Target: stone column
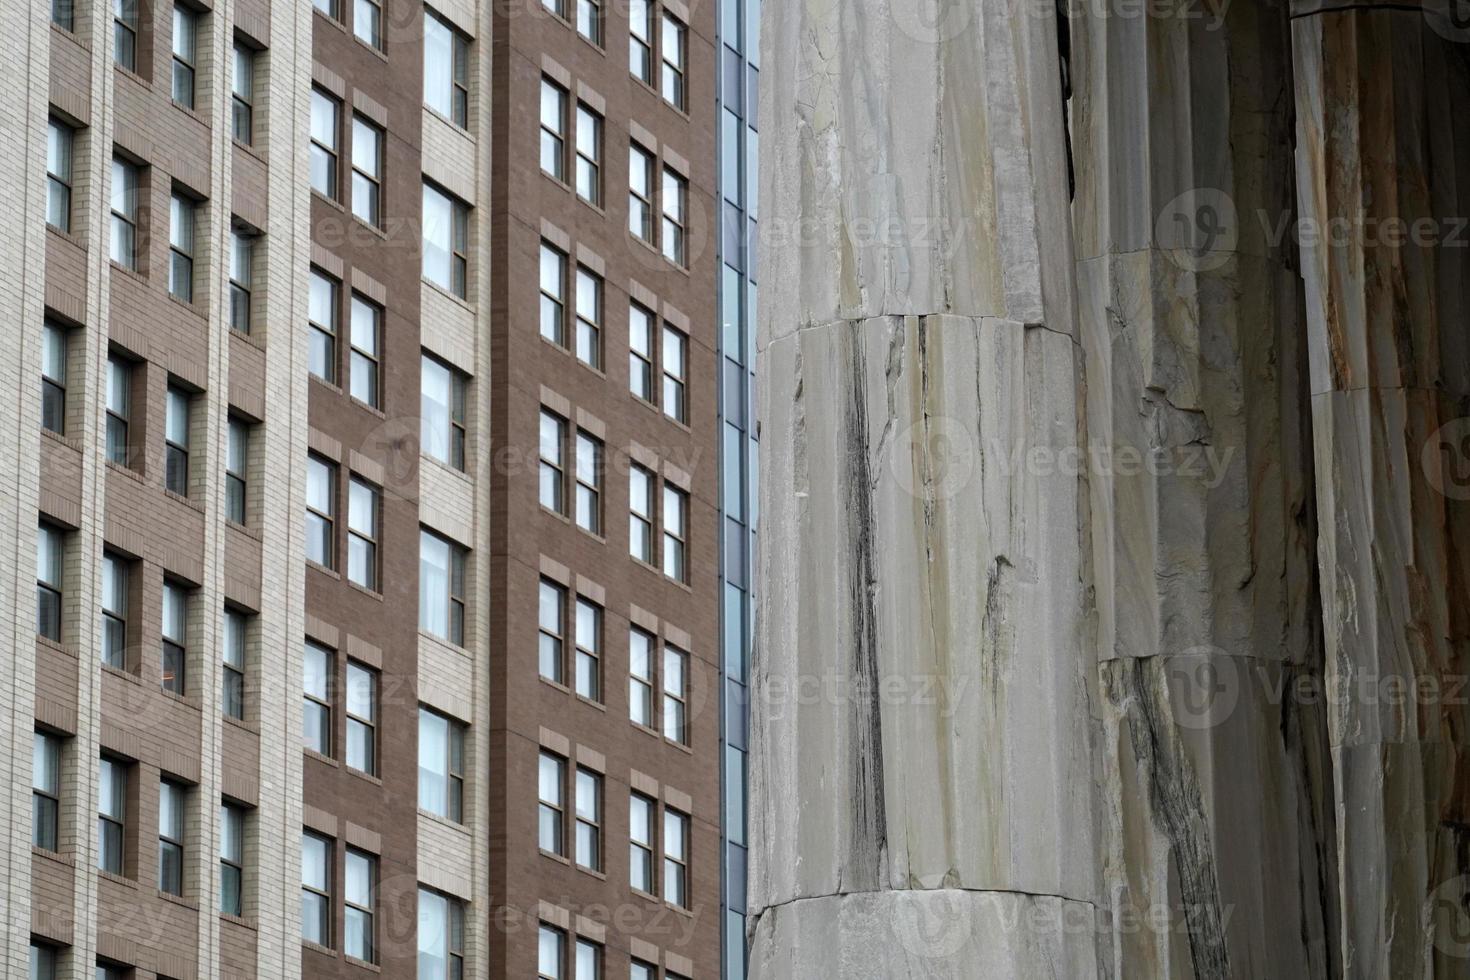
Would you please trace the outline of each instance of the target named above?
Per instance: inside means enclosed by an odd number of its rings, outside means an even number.
[[[768,3],[763,56],[762,295],[758,360],[762,449],[760,593],[754,678],[751,777],[751,975],[754,979],[1097,976],[1099,891],[1089,678],[1095,670],[1086,611],[1086,487],[1071,459],[1084,438],[1056,22],[1013,0],[958,4],[915,0],[784,0]]]

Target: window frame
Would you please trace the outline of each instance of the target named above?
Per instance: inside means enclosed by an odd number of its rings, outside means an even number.
[[[654,84],[655,59],[654,50],[654,0],[628,0],[629,32],[629,73],[649,87]]]
[[[689,836],[691,825],[690,816],[665,804],[663,808],[662,833],[663,870],[662,895],[664,901],[679,908],[689,908]],[[677,835],[670,833],[671,825],[680,828]]]
[[[567,446],[570,423],[566,418],[543,405],[540,409],[538,431],[538,502],[542,508],[564,517],[568,516],[566,487],[567,481]],[[556,455],[549,455],[553,449]]]
[[[569,107],[571,96],[568,88],[549,76],[542,74],[538,115],[540,128],[539,147],[539,161],[542,173],[563,184],[567,184],[567,156]],[[553,118],[549,118],[548,108],[553,110]]]
[[[543,853],[567,859],[567,836],[566,832],[568,761],[567,757],[543,748],[538,755],[538,849]],[[557,793],[555,800],[546,796],[546,790],[554,785]],[[548,766],[553,778],[548,779]],[[553,836],[547,840],[548,829]]]
[[[421,601],[420,630],[458,646],[465,646],[466,570],[467,550],[460,544],[421,525],[420,530],[420,565]],[[425,543],[430,541],[440,543],[446,550],[449,565],[445,570],[447,577],[447,590],[445,596],[449,635],[445,636],[434,632],[423,619],[426,605],[422,600],[426,590],[426,578],[423,573]]]
[[[102,584],[99,599],[102,615],[102,643],[99,653],[103,664],[119,670],[126,670],[127,622],[130,613],[129,592],[130,563],[115,552],[105,549],[103,553]],[[116,592],[121,600],[121,608],[109,607],[109,591]],[[117,584],[110,586],[109,580],[115,574]],[[114,651],[110,637],[117,637],[117,643]]]
[[[659,224],[655,219],[654,197],[655,193],[656,155],[635,141],[630,139],[629,164],[629,232],[648,245],[656,247],[656,230]]]
[[[353,14],[353,37],[380,53],[384,51],[383,13],[382,6],[374,0],[355,0]],[[362,26],[365,19],[370,25],[365,35]],[[365,18],[364,13],[370,14]]]
[[[110,261],[133,272],[139,272],[139,251],[137,247],[141,167],[113,153],[110,193],[110,213],[111,217],[109,251]]]
[[[343,706],[346,720],[346,742],[343,762],[350,769],[376,778],[379,774],[378,715],[380,695],[380,674],[376,669],[349,658],[346,663]],[[366,716],[354,708],[361,701],[354,693],[354,682],[366,685]],[[354,745],[361,745],[366,754],[354,761]],[[359,737],[354,740],[355,732]]]
[[[567,252],[543,238],[538,253],[539,289],[540,293],[539,326],[541,338],[563,349],[567,348],[566,310],[568,289],[567,285],[569,258]]]
[[[660,224],[661,250],[664,257],[680,268],[688,268],[688,178],[665,163],[660,188]]]
[[[168,290],[172,297],[188,304],[194,303],[194,255],[198,229],[198,202],[174,188],[170,197],[170,227],[169,242],[170,256]]]
[[[466,466],[468,377],[456,368],[426,351],[421,351],[421,452],[463,473]],[[437,440],[428,436],[437,436],[429,426],[439,411],[437,404],[432,405],[432,410],[424,407],[425,391],[424,378],[428,376],[430,370],[442,373],[447,380],[448,399],[443,408],[448,428],[445,434],[447,441],[445,457],[423,447],[433,447]]]
[[[308,453],[307,474],[307,493],[305,503],[306,513],[307,541],[309,545],[315,536],[322,550],[321,560],[312,556],[309,546],[306,554],[308,561],[330,570],[335,570],[337,563],[337,545],[336,522],[338,499],[338,464],[316,453]],[[326,480],[325,497],[328,510],[324,511],[312,503],[311,483],[313,474],[323,474]],[[315,524],[316,534],[311,533]]]
[[[567,930],[540,920],[538,927],[537,980],[570,980],[566,976],[567,944]],[[551,965],[555,972],[547,972],[548,964],[544,961],[548,940],[552,943],[556,962]]]
[[[76,129],[53,114],[48,119],[47,162],[47,225],[70,235],[72,211]]]
[[[657,831],[659,818],[657,800],[632,789],[629,796],[629,887],[635,891],[652,896],[658,895]],[[647,888],[642,887],[638,881],[640,869],[646,876]],[[643,827],[641,837],[639,831],[640,821]]]
[[[104,753],[99,756],[97,823],[97,866],[99,870],[120,877],[126,874],[127,860],[127,801],[129,772],[130,766],[121,759]],[[107,788],[111,788],[111,802],[107,798]]]
[[[43,429],[64,436],[66,428],[67,368],[69,342],[68,329],[58,322],[48,317],[43,322],[43,340],[41,364],[41,424]]]
[[[605,125],[604,116],[579,99],[575,108],[574,139],[575,156],[574,179],[576,192],[580,198],[599,208],[603,205],[602,178],[602,167]],[[592,2],[592,0],[576,0],[579,4]]]
[[[246,146],[254,147],[255,60],[257,52],[237,37],[232,40],[231,89],[231,135],[234,140]]]
[[[543,575],[539,578],[538,593],[538,676],[559,685],[565,685],[565,665],[568,631],[567,603],[569,590],[567,586]]]
[[[447,247],[442,249],[435,245],[434,250],[447,256],[448,282],[442,282],[430,272],[429,260],[431,240],[429,234],[430,222],[425,218],[423,225],[423,278],[461,300],[468,300],[468,231],[469,207],[467,203],[426,178],[423,182],[423,211],[427,216],[431,196],[442,199],[448,210],[449,225]]]
[[[335,859],[335,840],[308,830],[303,830],[302,839],[302,940],[331,950],[333,939],[333,919],[334,905],[333,886]],[[307,841],[321,847],[322,866],[320,875],[322,887],[307,883]],[[315,919],[320,928],[319,938],[311,938],[306,931],[307,918],[305,914],[308,895],[315,902],[320,902],[320,915]]]
[[[657,554],[653,548],[658,537],[655,532],[657,525],[658,479],[655,472],[637,463],[629,465],[629,552],[632,557],[652,567]],[[645,485],[645,493],[637,493],[640,481]],[[640,542],[645,545],[641,550],[635,546]]]
[[[687,71],[688,29],[686,24],[664,8],[661,12],[659,31],[660,67],[659,87],[661,98],[681,112],[687,111],[688,94],[687,89],[688,76]],[[674,34],[674,59],[670,57],[670,30]]]
[[[665,576],[677,582],[689,584],[689,519],[690,493],[665,479],[661,498],[662,558],[661,568]],[[677,502],[678,506],[671,506],[671,502]]]
[[[107,460],[116,465],[130,468],[131,445],[129,440],[131,413],[133,370],[132,363],[115,354],[108,355],[108,372],[105,395],[106,417],[105,449]]]
[[[348,497],[347,534],[348,541],[347,574],[348,581],[364,589],[377,593],[381,588],[380,564],[382,529],[382,489],[359,475],[353,474],[349,476]],[[360,503],[367,508],[366,523],[358,520],[358,511]],[[362,553],[362,562],[354,562],[355,551]],[[358,575],[359,567],[366,577]]]
[[[166,389],[165,420],[165,455],[164,478],[165,488],[172,493],[185,498],[189,497],[191,467],[190,462],[190,438],[192,423],[192,395],[176,384],[169,384]]]
[[[138,71],[137,35],[139,27],[139,10],[138,0],[113,0],[113,63],[136,75]]]
[[[597,703],[602,704],[602,639],[606,620],[604,607],[585,596],[576,595],[573,615],[576,663],[574,667],[573,688],[577,695]],[[584,621],[584,610],[588,616]]]
[[[177,897],[183,897],[184,877],[186,818],[185,820],[187,788],[183,784],[163,776],[159,781],[158,871],[157,886],[159,891]],[[169,856],[175,857],[175,863],[170,867]]]
[[[231,244],[229,260],[229,325],[232,330],[248,336],[251,332],[251,318],[253,306],[253,276],[254,250],[258,236],[238,227],[231,229]]]
[[[245,831],[246,807],[222,799],[219,809],[219,846],[220,880],[219,907],[222,914],[238,918],[244,915],[245,869]]]
[[[466,725],[447,715],[428,707],[419,705],[419,724],[420,728],[419,749],[420,754],[418,803],[420,809],[458,824],[464,824],[465,742]],[[428,743],[422,734],[426,719],[445,728],[445,757],[442,761],[443,771],[443,797],[445,801],[445,812],[441,813],[437,810],[424,806],[423,784],[426,772],[437,779],[441,774],[424,768],[424,746]]]
[[[655,668],[658,655],[658,641],[655,634],[636,625],[631,625],[629,631],[629,720],[634,724],[646,729],[655,730],[657,703],[655,696]],[[646,719],[639,719],[638,707],[644,708]],[[645,666],[641,674],[637,668],[640,658]]]
[[[197,64],[200,20],[201,16],[199,12],[175,0],[173,5],[171,51],[172,55],[171,96],[173,102],[191,111],[197,110]]]
[[[449,44],[450,62],[447,112],[430,101],[430,77],[427,70],[428,57],[426,52],[425,89],[424,100],[426,106],[461,129],[468,129],[469,81],[469,38],[444,16],[432,10],[426,9],[425,14],[426,23],[442,27],[447,33]],[[425,34],[426,51],[429,40],[430,27],[426,27]]]
[[[629,311],[629,390],[637,398],[651,405],[657,405],[657,391],[654,383],[658,317],[652,310],[635,300],[630,300]],[[640,331],[644,337],[641,348],[635,341]],[[643,324],[641,331],[634,327],[639,319]]]
[[[311,87],[309,134],[309,181],[311,189],[334,203],[340,203],[340,146],[342,139],[342,100],[316,85]],[[315,172],[318,161],[325,166],[326,188],[317,185]],[[318,133],[316,114],[318,108],[331,111],[330,119],[323,120],[322,133]],[[319,136],[324,136],[328,124],[330,128],[331,144],[324,143]]]
[[[352,148],[350,164],[351,212],[358,219],[374,228],[382,228],[382,194],[385,130],[358,111],[352,114]],[[371,141],[371,160],[367,159],[368,150],[359,158],[359,145],[367,140]],[[356,4],[370,3],[372,0],[355,0]],[[367,204],[360,207],[360,201],[365,195]]]
[[[574,436],[573,453],[573,468],[575,479],[574,521],[578,527],[598,537],[603,536],[604,524],[602,511],[603,497],[605,446],[604,442],[584,429],[578,428]]]
[[[664,640],[659,685],[661,693],[660,714],[661,730],[664,738],[679,745],[686,746],[690,745],[688,717],[690,655],[686,650]]]
[[[603,775],[585,766],[575,766],[573,777],[574,836],[573,859],[577,866],[601,873],[604,869],[603,827],[605,822],[603,813],[604,785]],[[590,836],[586,837],[588,854],[584,849],[584,830]],[[588,789],[584,800],[584,787]]]
[[[32,845],[52,853],[59,853],[60,845],[61,775],[61,740],[59,736],[39,730],[33,730],[32,775]]]
[[[42,519],[37,525],[36,568],[36,634],[56,643],[62,642],[63,613],[65,590],[66,545],[65,532],[59,527]]]
[[[688,424],[688,405],[689,339],[687,334],[665,321],[662,326],[660,340],[659,361],[662,380],[660,395],[664,415],[681,424]],[[670,357],[671,347],[677,347],[677,363],[671,372]]]
[[[437,938],[443,952],[440,962],[444,964],[444,972],[437,975],[425,972],[423,941],[430,933],[426,930],[418,930],[419,948],[417,967],[417,980],[462,980],[465,974],[464,921],[464,902],[458,898],[420,884],[418,888],[418,906],[421,911],[426,907],[426,897],[441,905],[444,911],[444,928]]]
[[[604,974],[603,965],[605,953],[604,945],[587,938],[578,936],[574,944],[574,980],[602,980]],[[584,962],[582,953],[587,950],[590,956],[590,967],[586,972],[583,968]]]
[[[304,749],[327,758],[332,758],[335,738],[335,716],[333,703],[336,684],[336,651],[308,637],[303,643],[303,679],[302,683],[303,713],[302,745]],[[325,669],[321,671],[322,685],[320,692],[313,691],[309,682],[313,679],[311,660],[319,656]],[[308,738],[308,726],[314,718],[316,722],[314,735],[320,735],[320,748],[314,746]]]
[[[605,290],[605,278],[581,263],[576,263],[574,275],[574,291],[576,328],[575,333],[575,356],[579,362],[598,371],[602,371],[602,358],[603,314]],[[589,293],[584,304],[584,282]],[[583,307],[590,306],[590,310]]]
[[[381,359],[384,311],[382,306],[353,289],[349,303],[349,355],[348,388],[351,397],[375,410],[382,409],[382,368]],[[359,310],[368,318],[365,327],[371,342],[371,350],[360,342]],[[359,390],[359,365],[363,365],[366,391]]]
[[[239,526],[246,526],[249,515],[248,500],[248,490],[250,426],[240,418],[232,416],[227,419],[227,441],[225,457],[226,519]]]
[[[603,8],[600,0],[576,0],[576,28],[579,35],[598,48],[604,47],[605,20]]]
[[[160,682],[162,689],[183,697],[187,691],[187,669],[190,596],[182,584],[170,578],[165,578],[163,584],[161,636]],[[175,615],[170,617],[170,606],[175,610]],[[170,623],[171,617],[176,622]]]
[[[221,690],[220,711],[223,716],[244,722],[246,713],[246,675],[248,656],[248,621],[245,613],[227,606],[224,611],[224,639],[221,645]]]
[[[341,281],[315,266],[309,269],[308,322],[311,331],[308,352],[308,374],[331,385],[336,385],[338,376],[338,341],[340,334],[340,303]],[[329,322],[323,323],[314,316],[311,292],[323,286],[326,290],[327,311]],[[313,356],[321,361],[325,373],[316,370],[312,364]]]
[[[375,911],[378,882],[378,856],[362,849],[349,846],[345,849],[343,901],[343,954],[364,963],[377,964],[379,951],[376,934],[376,918]],[[366,896],[354,896],[353,881],[354,865],[360,866],[366,876]],[[367,945],[349,949],[353,936],[353,919],[359,920],[360,939]]]

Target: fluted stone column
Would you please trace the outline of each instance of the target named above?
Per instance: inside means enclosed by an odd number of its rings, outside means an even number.
[[[1071,457],[1082,443],[1081,350],[1077,341],[1066,174],[1055,22],[1021,2],[935,3],[910,0],[782,0],[768,4],[763,56],[762,297],[758,352],[762,446],[762,545],[751,764],[751,976],[758,979],[1097,976],[1100,899],[1089,677],[1096,673],[1087,623],[1086,486]]]

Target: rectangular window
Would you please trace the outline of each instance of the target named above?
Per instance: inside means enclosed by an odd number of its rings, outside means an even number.
[[[99,869],[118,876],[124,874],[124,855],[126,799],[127,793],[127,767],[123,762],[104,756],[100,760],[99,780],[98,827],[97,853]]]
[[[227,608],[224,613],[224,636],[221,669],[221,711],[223,715],[238,720],[244,720],[246,651],[248,629],[246,615],[236,610]]]
[[[663,374],[662,395],[664,414],[681,423],[687,422],[687,338],[684,333],[665,324],[663,328],[661,357]]]
[[[576,833],[576,860],[579,865],[597,871],[602,871],[602,776],[591,770],[579,766],[576,771],[575,795]]]
[[[630,720],[639,725],[649,728],[653,727],[653,669],[656,644],[653,635],[637,627],[631,627],[629,637],[630,686],[629,691]]]
[[[630,980],[657,980],[657,966],[641,961],[635,959],[632,961],[630,971]]]
[[[340,13],[338,0],[313,0],[313,5],[316,10],[333,19],[340,19]]]
[[[603,461],[603,443],[583,430],[578,430],[576,438],[575,462],[576,478],[576,509],[575,518],[578,526],[594,534],[602,534],[601,500]]]
[[[67,334],[65,328],[47,319],[43,327],[42,373],[41,392],[41,419],[43,428],[60,435],[65,434],[66,394]]]
[[[629,377],[630,391],[636,396],[648,402],[654,402],[653,375],[653,351],[655,316],[650,310],[635,302],[629,306]]]
[[[381,516],[381,490],[357,477],[352,477],[349,484],[348,541],[348,577],[351,582],[364,588],[375,591],[379,588],[378,556]]]
[[[241,807],[224,801],[220,806],[219,815],[220,909],[221,913],[238,917],[243,915],[244,843],[245,810]]]
[[[253,121],[255,52],[237,40],[233,46],[232,103],[232,135],[235,140],[247,146],[254,144]]]
[[[663,734],[670,740],[680,744],[688,744],[687,718],[687,678],[688,656],[684,651],[666,643],[664,648],[662,686],[663,691],[662,708]]]
[[[460,471],[465,469],[467,378],[452,367],[424,353],[421,357],[421,446],[424,453]]]
[[[539,849],[565,857],[565,810],[566,758],[542,750],[539,759]]]
[[[664,99],[680,110],[686,109],[686,87],[685,70],[686,48],[686,26],[665,10],[662,20],[661,53],[662,57],[661,92]]]
[[[302,838],[302,875],[301,920],[303,939],[323,947],[331,947],[332,894],[331,889],[333,840],[305,831]]]
[[[539,436],[539,501],[542,506],[559,514],[566,514],[565,500],[567,423],[565,419],[544,408],[540,411]]]
[[[664,256],[682,268],[687,264],[685,239],[687,220],[687,179],[666,166],[663,173],[662,196],[663,219],[662,226],[662,247]]]
[[[543,171],[560,181],[565,181],[567,109],[568,99],[567,90],[547,77],[543,77],[541,85],[540,108],[540,163]]]
[[[378,694],[378,676],[375,670],[349,660],[346,671],[346,700],[347,730],[346,762],[349,767],[371,775],[377,776],[376,713]]]
[[[602,980],[602,965],[603,947],[599,944],[579,938],[576,943],[576,967],[575,980]]]
[[[564,930],[541,922],[538,937],[538,980],[565,980],[564,968],[566,953],[566,934]]]
[[[226,502],[227,518],[235,524],[245,526],[247,517],[246,502],[249,442],[249,429],[243,421],[231,417],[228,422],[226,465]]]
[[[36,618],[38,635],[59,643],[61,637],[64,538],[61,530],[45,523],[38,524],[36,549],[37,610]]]
[[[74,31],[74,7],[73,0],[51,0],[51,22],[57,26],[69,32]]]
[[[353,26],[355,36],[370,46],[379,50],[383,50],[383,40],[381,26],[382,11],[380,6],[372,0],[355,0]]]
[[[544,577],[540,579],[538,610],[539,644],[538,659],[540,676],[558,683],[564,682],[563,670],[566,628],[566,588],[557,583]]]
[[[315,86],[311,91],[309,167],[311,188],[329,199],[336,200],[338,196],[338,150],[340,101]]]
[[[111,223],[110,260],[133,271],[138,271],[138,255],[136,247],[139,191],[139,168],[115,156],[112,163],[111,190]]]
[[[161,683],[164,690],[180,695],[185,694],[185,680],[188,622],[188,594],[182,585],[166,580],[163,586],[163,602],[161,668]]]
[[[688,908],[687,878],[688,872],[688,840],[689,818],[685,815],[665,807],[663,827],[663,896],[665,900],[678,907]]]
[[[427,708],[419,708],[419,808],[455,822],[463,822],[464,744],[464,729],[462,725]]]
[[[577,29],[579,34],[595,45],[601,47],[603,43],[603,15],[600,0],[577,0]]]
[[[566,0],[542,0],[542,5],[548,10],[560,17],[566,19]]]
[[[656,480],[652,472],[637,464],[631,464],[629,472],[630,518],[629,532],[630,536],[630,554],[641,561],[651,564],[653,560],[654,496]]]
[[[665,575],[680,582],[688,582],[687,554],[687,525],[688,493],[666,484],[663,493],[663,570]]]
[[[304,647],[303,672],[303,746],[323,756],[331,757],[332,752],[332,710],[331,703],[334,673],[335,655],[333,651],[308,639]]]
[[[630,28],[629,59],[630,72],[639,79],[649,85],[653,85],[653,5],[651,0],[629,0],[628,9]]]
[[[601,369],[601,331],[603,296],[603,278],[579,264],[576,271],[576,357],[582,362],[596,369]]]
[[[128,608],[128,573],[126,561],[111,552],[103,552],[101,601],[102,611],[101,660],[103,664],[122,670],[126,668],[126,624]]]
[[[47,174],[48,178],[47,223],[63,232],[70,232],[70,226],[73,174],[74,129],[52,116],[48,122]]]
[[[633,889],[648,894],[655,894],[654,869],[654,835],[656,805],[653,800],[633,791],[630,795],[630,884]]]
[[[106,402],[107,419],[106,426],[106,456],[109,461],[124,466],[128,466],[130,457],[129,430],[132,373],[130,364],[115,356],[109,356],[108,363]]]
[[[543,240],[540,247],[540,331],[542,337],[560,346],[566,346],[565,315],[565,299],[567,255]]]
[[[175,2],[173,10],[172,67],[172,97],[175,102],[189,109],[195,109],[195,68],[196,64],[199,14]]]
[[[468,39],[445,20],[431,11],[425,11],[425,45],[424,58],[425,80],[424,100],[427,106],[461,128],[467,127],[468,92]]]
[[[420,595],[421,629],[457,645],[464,645],[465,549],[427,530],[421,530]]]
[[[163,892],[177,896],[183,896],[184,833],[185,813],[185,788],[177,783],[164,779],[159,782],[159,817],[158,888]]]
[[[417,980],[462,980],[464,973],[464,903],[451,897],[420,887],[418,891],[418,949]]]
[[[310,330],[308,353],[308,368],[310,373],[330,383],[336,383],[337,367],[336,345],[338,333],[339,311],[339,282],[312,267],[309,278],[308,315]]]
[[[381,369],[379,356],[382,316],[382,308],[354,292],[351,299],[350,395],[374,409],[380,408],[380,381]]]
[[[336,466],[321,457],[310,454],[307,463],[306,508],[306,556],[308,560],[329,569],[335,568],[335,540]]]
[[[138,0],[113,0],[114,38],[114,58],[115,64],[132,72],[137,72],[137,37],[139,13]]]
[[[60,741],[58,737],[41,732],[33,732],[33,812],[32,845],[54,853],[59,850],[60,762]]]
[[[603,117],[583,103],[578,102],[575,139],[576,155],[576,190],[579,196],[591,203],[600,206],[602,202],[601,183],[601,171],[603,132]],[[590,0],[579,0],[581,4]]]
[[[174,297],[186,302],[193,302],[193,261],[195,236],[196,204],[176,191],[171,197],[170,214],[170,248],[169,291]]]
[[[575,688],[577,694],[594,701],[601,702],[601,643],[603,623],[603,608],[579,595],[576,604],[575,635],[576,647]]]
[[[361,220],[375,227],[381,225],[381,194],[383,133],[381,129],[368,121],[360,115],[354,114],[353,119],[352,170],[352,199],[351,203],[353,214]],[[364,4],[377,8],[366,0],[357,0],[360,9]]]
[[[467,233],[468,207],[461,201],[426,182],[423,186],[423,276],[460,299],[467,297]]]
[[[174,493],[187,498],[189,492],[190,458],[189,454],[190,434],[191,395],[179,388],[171,385],[167,388],[165,426],[165,488]]]
[[[231,234],[229,315],[231,328],[243,334],[249,334],[251,325],[254,236],[236,228]]]
[[[344,953],[366,963],[376,963],[374,916],[377,859],[373,856],[349,847],[346,852],[344,907]]]
[[[634,143],[630,143],[629,170],[630,189],[629,200],[629,230],[640,239],[652,245],[654,239],[653,206],[654,159],[653,154]]]

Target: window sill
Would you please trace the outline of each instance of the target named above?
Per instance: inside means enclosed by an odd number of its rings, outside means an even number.
[[[250,345],[264,352],[266,349],[265,341],[253,332],[243,332],[232,327],[227,329],[230,336]]]
[[[576,526],[579,531],[588,538],[602,545],[607,545],[607,538],[600,533],[588,529],[578,524]]]
[[[303,746],[302,750],[305,758],[311,759],[333,768],[341,768],[341,764],[336,760],[328,756],[322,754],[310,748]]]
[[[420,819],[425,819],[445,828],[463,835],[468,839],[472,837],[472,833],[469,827],[450,818],[419,808],[418,813]]]
[[[348,954],[344,954],[343,958],[345,962],[352,966],[375,973],[381,973],[381,966],[359,959]]]
[[[563,514],[548,507],[543,503],[538,500],[538,505],[543,514],[554,519],[563,524],[571,525],[572,521],[569,515]]]
[[[576,32],[578,39],[601,55],[606,57],[606,49],[605,44],[588,37],[577,28]],[[603,15],[601,23],[604,36],[606,35],[606,29],[607,25],[605,16]]]
[[[607,876],[605,872],[578,864],[575,866],[577,871],[581,873],[605,882],[607,880]]]
[[[82,36],[76,34],[74,30],[69,30],[53,21],[49,23],[54,34],[58,34],[85,49],[90,50],[90,41]]]
[[[70,855],[55,851],[51,851],[32,843],[31,850],[33,858],[41,858],[69,868],[75,868],[75,859]]]
[[[605,704],[592,698],[577,693],[576,697],[577,701],[592,708],[601,712],[606,713],[607,709]]]
[[[359,215],[354,211],[349,211],[350,217],[354,227],[370,233],[382,242],[391,241],[388,233],[383,227],[373,224]],[[349,241],[351,236],[349,232]]]
[[[351,590],[377,602],[382,602],[384,598],[382,593],[370,588],[354,582],[350,579],[343,579]]]
[[[146,484],[146,478],[143,473],[129,466],[123,465],[109,459],[104,461],[110,472],[114,472],[131,479],[141,484]]]
[[[127,266],[114,259],[109,258],[110,267],[113,272],[121,272],[143,284],[148,283],[148,277],[144,272],[139,269]]]
[[[364,411],[381,421],[385,421],[387,417],[384,411],[350,394],[348,396],[352,404],[358,408]]]
[[[563,694],[571,694],[571,689],[562,683],[538,673],[538,679],[541,683],[546,685]]]
[[[583,369],[593,374],[603,381],[607,381],[607,376],[605,372],[602,368],[583,359],[579,356],[576,356],[576,363]]]
[[[423,111],[443,122],[449,126],[457,133],[477,143],[477,137],[471,132],[467,126],[460,125],[450,118],[431,106],[425,104],[422,106]]]
[[[100,868],[96,869],[99,879],[111,881],[117,884],[136,891],[139,887],[138,882],[134,880],[115,873]]]
[[[227,518],[226,523],[228,527],[258,542],[263,542],[263,537],[260,531],[243,524],[238,523],[231,519]]]
[[[539,168],[540,175],[555,186],[559,191],[571,193],[576,197],[574,189],[565,179],[547,171],[543,168]]]
[[[374,56],[382,60],[386,66],[388,62],[388,55],[384,50],[377,47],[360,37],[354,32],[351,36],[358,46]]]
[[[231,141],[233,146],[243,151],[259,160],[263,164],[268,162],[264,153],[253,143],[246,143],[231,134]]]
[[[572,863],[569,857],[538,847],[539,854],[543,857],[549,859],[566,866],[571,867]]]
[[[40,429],[42,436],[60,444],[74,451],[80,452],[82,448],[81,441],[64,435],[43,427]]]
[[[165,689],[160,686],[158,690],[166,698],[176,702],[181,705],[202,713],[202,706],[196,697],[194,696],[172,692]]]
[[[324,946],[304,938],[300,940],[303,949],[312,951],[333,958],[337,958],[337,952],[330,947]]]
[[[184,897],[175,895],[159,888],[156,893],[158,898],[172,904],[191,909],[195,911],[199,911],[199,905],[197,901],[191,900]]]
[[[344,771],[352,776],[379,787],[383,786],[383,780],[379,777],[354,768],[350,766],[343,766]]]
[[[604,219],[608,216],[605,207],[599,203],[590,200],[578,193],[576,195],[577,199],[582,205],[595,212]]]
[[[630,723],[635,730],[645,735],[659,740],[663,740],[663,736],[660,731],[635,720],[630,719]]]
[[[310,190],[312,200],[321,202],[330,208],[344,214],[348,213],[344,204],[326,195],[313,186]]]
[[[220,911],[219,916],[220,920],[254,931],[258,931],[258,924],[256,919],[242,916],[238,916]]]
[[[204,505],[200,502],[171,490],[165,487],[163,490],[165,497],[173,500],[201,514],[205,511]]]
[[[170,102],[173,107],[207,128],[212,128],[210,121],[195,107],[189,106],[174,99],[170,96]]]
[[[74,659],[78,658],[78,651],[73,646],[56,641],[37,633],[36,638],[37,646],[52,650],[70,657]]]
[[[319,19],[329,24],[344,33],[348,32],[345,23],[339,19],[331,16],[313,5],[313,12],[318,16],[313,20]],[[313,946],[317,945],[303,939],[304,944]],[[319,949],[328,949],[325,947],[315,947]]]
[[[313,570],[334,580],[340,581],[342,577],[339,572],[320,564],[313,560],[308,558],[306,561],[306,565],[309,570]]]
[[[115,59],[112,62],[112,66],[115,72],[121,74],[147,89],[151,91],[153,87],[152,83],[134,71],[118,63]]]
[[[258,723],[252,723],[245,720],[235,718],[222,712],[220,716],[224,723],[258,736],[260,733],[260,727]]]
[[[670,738],[666,734],[663,738],[665,744],[675,749],[690,755],[693,755],[693,749],[689,744]]]
[[[437,293],[472,314],[477,313],[476,306],[466,297],[460,297],[439,284],[421,276],[422,285]]]
[[[48,223],[46,227],[47,232],[85,251],[88,249],[87,242],[68,231],[65,231],[55,226]]]
[[[630,891],[636,897],[642,899],[647,902],[660,905],[664,904],[662,899],[656,895],[630,885]]]
[[[192,300],[186,300],[178,296],[171,292],[167,292],[167,296],[170,302],[182,308],[202,320],[206,319],[206,313]]]
[[[337,384],[318,375],[309,372],[308,377],[310,381],[326,389],[334,395],[341,395],[344,391]]]

